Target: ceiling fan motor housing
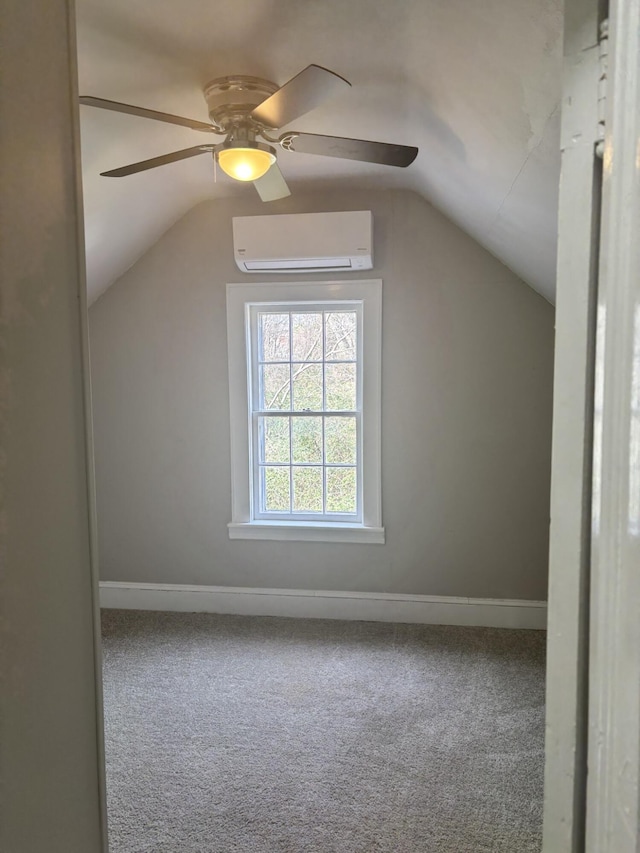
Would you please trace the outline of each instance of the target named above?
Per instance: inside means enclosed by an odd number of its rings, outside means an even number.
[[[247,122],[251,113],[255,108],[279,89],[275,83],[261,78],[245,75],[234,75],[214,79],[204,86],[204,95],[208,106],[209,116],[212,122],[223,130],[230,130],[234,127]]]

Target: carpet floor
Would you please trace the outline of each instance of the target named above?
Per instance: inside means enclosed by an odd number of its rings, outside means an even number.
[[[541,841],[544,717],[544,633],[529,631],[106,610],[103,615],[105,712],[110,853],[438,853],[539,853]]]

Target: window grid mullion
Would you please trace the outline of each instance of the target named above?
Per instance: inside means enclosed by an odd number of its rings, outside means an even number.
[[[289,512],[293,515],[294,499],[293,466],[293,444],[292,413],[289,417]],[[289,406],[291,413],[294,411],[293,382],[293,312],[289,311],[289,362],[290,384]]]
[[[310,467],[321,468],[321,467],[341,469],[346,468],[357,468],[357,463],[328,463],[325,465],[319,462],[313,462],[291,463],[291,464],[283,462],[262,462],[258,464],[261,467],[278,467],[285,468],[294,467],[298,468],[305,467]]]
[[[308,359],[303,361],[299,359],[291,359],[289,360],[284,359],[277,361],[258,361],[259,364],[263,366],[280,365],[284,365],[291,361],[295,364],[315,364],[319,365],[324,363],[324,360],[312,359]],[[326,363],[330,365],[337,364],[357,364],[357,360],[353,359],[339,359],[335,360],[328,360]]]
[[[323,514],[327,513],[327,497],[326,456],[325,433],[325,416],[323,415],[321,419],[322,429],[321,433],[322,437],[322,498]],[[323,412],[326,408],[325,368],[326,358],[326,311],[322,310],[322,327],[321,331],[322,345],[322,404]]]
[[[299,417],[319,417],[323,416],[330,417],[353,417],[360,413],[357,409],[349,410],[299,410],[301,411],[282,409],[271,409],[269,410],[255,410],[255,413],[263,417],[286,417],[292,415]]]

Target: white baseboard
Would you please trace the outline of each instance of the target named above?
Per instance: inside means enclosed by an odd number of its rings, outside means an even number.
[[[404,594],[255,588],[115,582],[100,582],[100,603],[103,608],[137,609],[146,610],[315,618],[509,628],[546,629],[547,602],[522,600],[462,598]]]

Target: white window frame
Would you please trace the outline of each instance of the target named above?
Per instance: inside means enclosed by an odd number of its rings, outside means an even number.
[[[227,285],[227,318],[231,449],[232,519],[228,526],[230,539],[259,539],[384,544],[385,538],[381,517],[381,358],[382,280],[376,279],[350,281],[253,283],[231,283]],[[358,389],[361,429],[359,445],[358,471],[361,478],[361,520],[279,520],[252,516],[252,491],[254,487],[253,442],[253,415],[251,411],[251,360],[251,314],[252,306],[269,307],[280,304],[316,307],[332,303],[353,303],[361,314],[361,332],[358,343],[358,358],[360,366]]]
[[[362,407],[363,361],[363,305],[361,301],[332,300],[319,303],[304,301],[279,303],[275,302],[250,304],[248,314],[250,326],[252,385],[249,404],[251,415],[251,453],[253,477],[252,482],[253,516],[256,522],[264,520],[300,521],[350,523],[362,524],[363,491],[362,486]],[[285,519],[282,513],[262,511],[256,505],[260,489],[260,464],[252,464],[259,453],[259,421],[261,417],[274,417],[289,416],[289,412],[285,410],[260,411],[256,404],[260,399],[258,360],[259,346],[258,318],[264,310],[285,313],[295,310],[320,314],[333,310],[347,310],[355,313],[357,325],[356,350],[356,403],[354,409],[347,412],[321,410],[323,415],[334,417],[348,416],[356,419],[357,455],[355,466],[357,474],[357,502],[356,513],[350,514],[325,512],[322,519],[318,519],[317,514],[305,514],[296,512],[293,519],[288,513]],[[294,465],[292,459],[288,465],[292,479]],[[296,407],[296,417],[307,416]],[[308,416],[315,417],[321,412],[309,412]],[[323,472],[327,466],[323,458],[322,464]],[[292,331],[290,327],[290,345]]]

